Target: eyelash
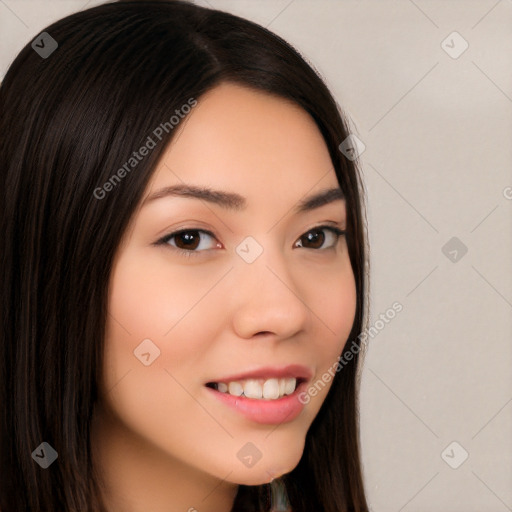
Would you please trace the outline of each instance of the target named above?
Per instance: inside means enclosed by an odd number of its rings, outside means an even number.
[[[166,235],[153,244],[158,246],[162,245],[166,245],[179,254],[187,257],[196,256],[205,251],[187,250],[172,246],[168,244],[169,240],[181,234],[189,232],[196,232],[206,234],[214,239],[216,238],[214,234],[207,230],[190,228],[186,228]],[[315,231],[329,230],[336,236],[335,244],[337,243],[340,237],[346,234],[346,231],[329,225],[320,225],[322,226],[315,227],[305,232],[300,238],[306,234]],[[326,249],[310,249],[313,250],[328,250]],[[333,246],[328,248],[335,248]]]

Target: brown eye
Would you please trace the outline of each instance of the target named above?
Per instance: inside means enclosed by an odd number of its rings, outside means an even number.
[[[319,248],[322,246],[325,239],[325,234],[320,230],[315,230],[309,232],[301,237],[302,245],[304,248],[304,243],[311,248]]]
[[[337,228],[329,226],[320,226],[309,231],[300,237],[298,242],[300,247],[315,249],[321,249],[326,239],[330,237],[325,235],[325,231],[329,232],[331,240],[334,240],[328,248],[333,248],[337,242],[340,236],[344,235],[346,231],[343,231]]]
[[[215,236],[211,232],[199,229],[184,229],[165,236],[156,243],[156,245],[167,245],[171,248],[186,256],[197,255],[204,251],[215,247],[217,244],[210,242],[210,245],[206,240],[206,247],[204,247],[204,239],[210,238],[215,241]]]
[[[185,231],[178,234],[174,235],[175,243],[178,248],[183,249],[195,250],[199,244],[200,240],[199,231]]]

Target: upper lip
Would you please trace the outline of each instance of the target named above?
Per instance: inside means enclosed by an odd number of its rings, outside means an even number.
[[[233,374],[209,381],[218,383],[223,381],[224,383],[250,379],[255,379],[286,378],[295,378],[298,380],[307,380],[311,379],[313,372],[308,367],[298,364],[291,364],[291,365],[276,367],[262,367],[242,373]]]

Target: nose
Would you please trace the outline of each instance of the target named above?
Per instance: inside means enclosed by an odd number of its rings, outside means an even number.
[[[257,260],[250,264],[243,261],[238,261],[232,277],[235,281],[230,301],[233,321],[233,329],[239,337],[248,339],[257,334],[273,335],[280,339],[287,339],[306,329],[311,317],[311,309],[304,294],[307,289],[308,279],[303,275],[299,275],[299,269],[292,269],[285,256],[276,251],[271,254],[267,249]]]

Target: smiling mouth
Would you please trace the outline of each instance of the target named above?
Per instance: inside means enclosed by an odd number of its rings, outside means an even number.
[[[228,382],[208,382],[206,386],[219,392],[238,397],[244,397],[258,400],[277,400],[285,396],[293,394],[297,388],[301,383],[307,380],[303,378],[285,377],[283,378],[253,379],[247,379]]]

